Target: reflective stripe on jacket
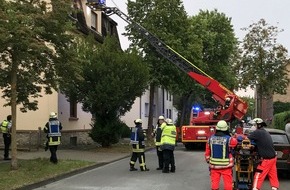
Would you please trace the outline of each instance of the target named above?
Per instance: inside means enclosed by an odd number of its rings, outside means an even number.
[[[61,138],[60,136],[51,136],[53,137],[49,137],[48,140],[48,144],[49,146],[60,145],[61,141],[60,137]]]

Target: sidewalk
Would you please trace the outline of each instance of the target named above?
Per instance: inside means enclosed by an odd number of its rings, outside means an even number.
[[[68,160],[66,159],[75,160],[81,160],[94,162],[99,163],[106,163],[121,159],[122,158],[129,156],[129,153],[123,153],[101,152],[86,150],[81,150],[65,149],[61,149],[57,151],[57,156],[59,160],[63,159]],[[18,152],[17,158],[20,159],[26,159],[45,158],[49,158],[50,156],[50,151],[38,150],[40,151],[32,152]]]
[[[68,149],[60,149],[57,151],[57,155],[58,159],[63,160],[82,160],[86,161],[95,162],[96,164],[113,162],[114,161],[127,157],[131,154],[130,153],[112,152],[103,152],[105,151],[99,152],[88,150]],[[27,160],[39,158],[49,158],[50,156],[50,151],[45,151],[41,149],[37,151],[17,151],[17,158]],[[0,163],[3,162],[11,162],[6,160],[5,159],[4,161],[2,156],[0,156]],[[10,151],[10,155],[11,157],[11,153]]]
[[[73,160],[82,160],[86,161],[95,162],[96,164],[103,163],[107,163],[121,159],[129,156],[130,154],[131,153],[110,152],[100,152],[88,150],[84,150],[66,149],[61,149],[57,151],[57,155],[58,159],[63,160],[61,159],[68,160],[66,159]],[[50,151],[44,151],[43,149],[36,151],[17,151],[17,158],[20,159],[27,159],[25,160],[40,158],[49,158],[50,156]],[[0,162],[7,162],[9,161],[4,161],[2,156],[0,156]]]

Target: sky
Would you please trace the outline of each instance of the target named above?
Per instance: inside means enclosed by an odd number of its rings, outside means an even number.
[[[239,40],[242,40],[246,33],[240,29],[246,27],[248,27],[250,24],[258,22],[261,18],[265,19],[268,24],[274,26],[278,27],[278,29],[283,29],[284,31],[280,33],[277,38],[278,42],[288,49],[290,50],[290,13],[289,9],[290,5],[290,0],[182,0],[186,11],[189,16],[197,15],[200,10],[212,10],[216,9],[232,19],[232,24],[236,34]],[[117,16],[111,16],[118,24],[118,30],[119,36],[121,43],[122,49],[127,49],[130,43],[127,38],[121,34],[125,31],[124,27],[128,24]],[[127,0],[106,0],[107,6],[111,6],[118,7],[122,12],[127,13],[126,4]],[[244,94],[241,94],[242,97]]]

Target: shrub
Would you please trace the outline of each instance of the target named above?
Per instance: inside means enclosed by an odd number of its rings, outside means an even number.
[[[277,101],[273,103],[274,113],[274,115],[280,113],[287,111],[289,111],[290,109],[290,102],[283,102]]]
[[[273,125],[272,123],[273,128],[284,130],[285,130],[285,126],[287,122],[288,119],[290,119],[290,111],[285,111],[287,112],[282,112],[274,115]]]
[[[119,138],[121,133],[121,129],[124,124],[124,123],[119,120],[113,120],[105,122],[99,121],[98,123],[97,119],[92,125],[92,129],[89,135],[92,139],[94,141],[102,145],[102,147],[108,147],[119,142]]]
[[[121,129],[120,134],[121,138],[129,138],[131,133],[131,131],[129,127],[123,122],[120,122],[120,127]]]

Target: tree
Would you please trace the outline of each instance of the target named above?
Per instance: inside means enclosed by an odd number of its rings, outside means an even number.
[[[197,15],[190,18],[191,27],[191,33],[197,36],[201,44],[201,60],[196,65],[216,80],[223,84],[232,91],[236,87],[236,83],[235,74],[234,70],[231,68],[233,63],[233,58],[237,49],[238,42],[234,32],[233,26],[231,23],[231,18],[228,17],[223,13],[218,12],[217,10],[211,11],[206,10],[204,11],[201,10]]]
[[[141,24],[144,27],[174,49],[178,50],[178,52],[184,55],[189,55],[188,48],[190,44],[193,48],[195,43],[189,44],[188,41],[193,42],[189,33],[189,24],[185,10],[180,0],[156,0],[152,1],[146,0],[141,0],[139,1],[128,1],[128,13],[129,17]],[[148,125],[151,126],[153,118],[153,107],[154,91],[155,87],[160,86],[164,87],[168,90],[174,91],[178,89],[175,80],[178,80],[180,87],[183,86],[183,83],[189,81],[188,77],[174,65],[160,55],[156,51],[153,47],[149,45],[148,41],[143,38],[143,36],[134,29],[134,25],[128,25],[126,28],[126,34],[132,42],[131,47],[139,48],[138,49],[145,60],[150,70],[150,104]]]
[[[66,94],[83,104],[83,109],[91,113],[94,117],[93,129],[90,136],[96,141],[100,143],[104,146],[109,146],[117,141],[119,130],[123,124],[119,121],[119,117],[123,115],[130,110],[136,98],[137,97],[141,96],[148,84],[148,70],[141,57],[137,55],[136,51],[131,51],[123,52],[119,46],[115,45],[119,43],[116,38],[107,36],[103,44],[97,44],[93,37],[90,36],[85,39],[76,40],[76,48],[78,52],[79,60],[83,60],[80,64],[80,73],[75,75],[77,76],[74,81],[67,85],[63,90]]]
[[[231,21],[224,13],[220,13],[216,10],[212,11],[201,11],[198,14],[189,18],[190,22],[190,31],[189,33],[191,36],[188,47],[189,54],[188,56],[190,60],[194,60],[194,64],[210,76],[224,85],[229,89],[232,90],[236,87],[235,71],[231,68],[237,49],[237,41]],[[193,88],[189,83],[195,83],[191,80],[185,85],[180,86],[183,91],[181,94],[183,106],[181,106],[183,112],[181,113],[191,111],[192,103],[197,103],[207,108],[217,106],[211,97],[213,96],[207,89],[198,87]],[[202,74],[203,73],[196,68],[195,72]],[[181,84],[178,80],[176,84]],[[183,121],[182,117],[180,121]]]
[[[269,25],[264,19],[260,19],[257,23],[252,23],[248,28],[243,28],[243,30],[248,32],[245,36],[242,42],[241,47],[241,51],[242,53],[240,62],[237,63],[235,67],[239,70],[239,79],[240,87],[244,88],[250,86],[253,90],[255,87],[257,94],[257,115],[255,116],[261,117],[262,101],[262,97],[266,96],[270,96],[275,93],[280,94],[286,94],[286,88],[289,82],[288,73],[286,67],[290,62],[287,53],[287,49],[281,44],[277,43],[277,39],[278,33],[283,32],[275,26]]]
[[[12,156],[11,169],[18,169],[16,155],[17,155],[16,132],[16,111],[18,103],[23,106],[19,109],[24,112],[28,110],[37,110],[37,102],[36,98],[40,97],[43,90],[48,94],[52,93],[52,89],[57,89],[58,80],[61,76],[58,74],[63,74],[63,71],[67,71],[70,64],[70,58],[72,54],[69,53],[71,37],[67,32],[71,25],[67,16],[70,12],[70,0],[55,0],[48,4],[42,1],[36,0],[24,0],[12,1],[0,0],[0,61],[1,65],[0,72],[0,85],[3,95],[1,96],[7,100],[6,106],[11,106],[12,124]]]

